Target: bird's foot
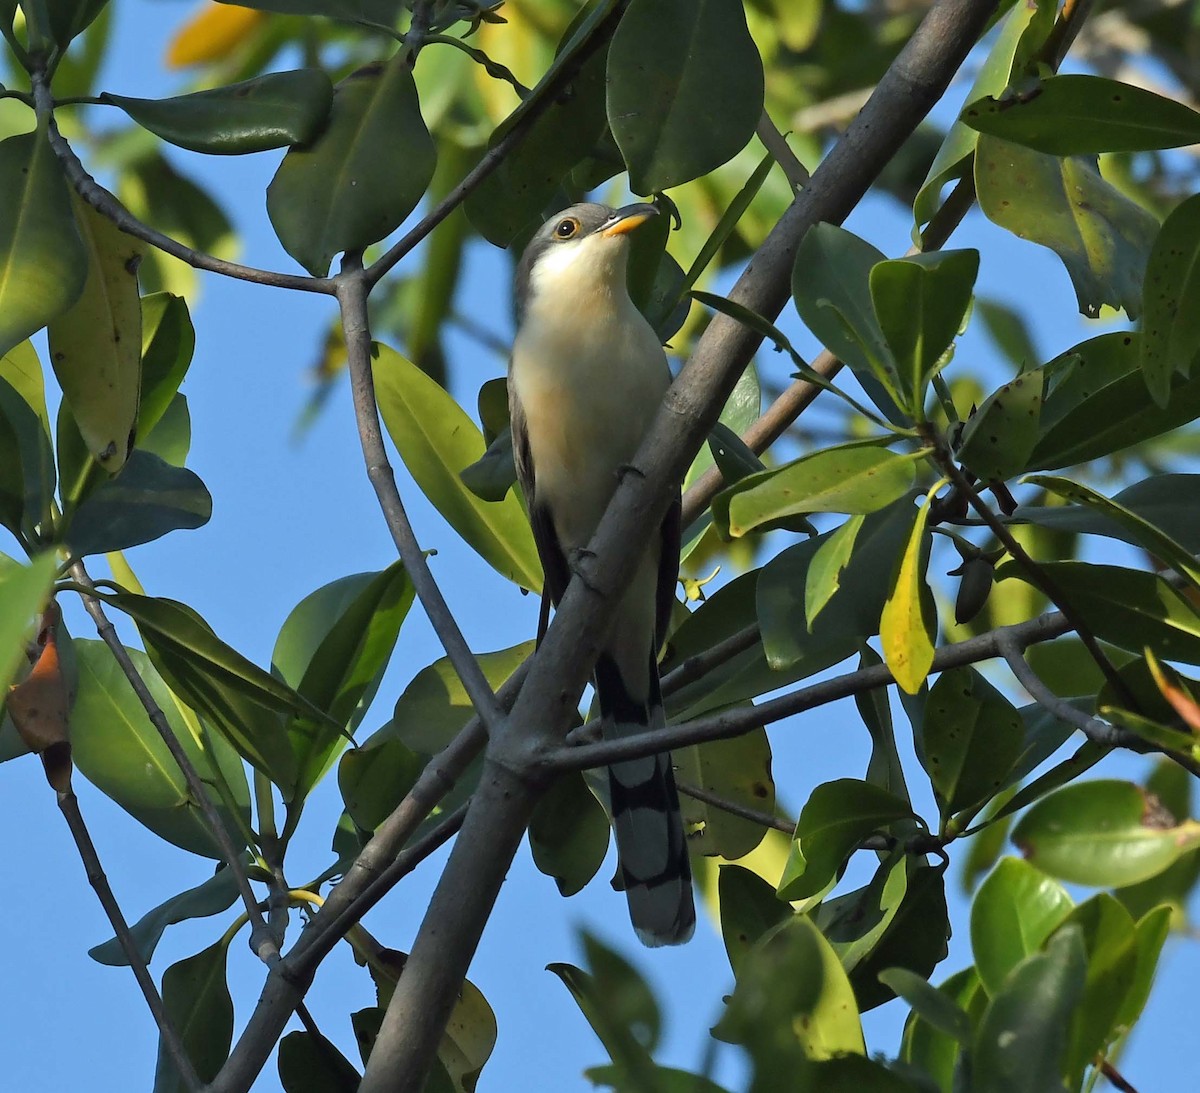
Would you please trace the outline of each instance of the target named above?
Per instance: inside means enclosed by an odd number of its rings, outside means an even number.
[[[597,556],[595,552],[585,547],[571,548],[568,554],[568,565],[572,573],[579,578],[586,588],[593,592],[598,592],[597,588],[589,579],[585,571],[586,565]]]

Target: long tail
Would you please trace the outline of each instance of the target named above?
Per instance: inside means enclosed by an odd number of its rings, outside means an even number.
[[[642,942],[649,946],[680,944],[690,939],[696,926],[690,866],[670,756],[665,754],[616,764],[609,768],[611,806],[621,874],[634,930]],[[604,654],[596,663],[595,678],[605,737],[616,738],[638,734],[665,725],[656,663],[651,659],[648,699],[641,700],[631,696],[614,659]]]

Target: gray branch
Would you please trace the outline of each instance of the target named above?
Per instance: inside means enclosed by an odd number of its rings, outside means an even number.
[[[481,782],[390,1003],[359,1093],[418,1093],[423,1087],[445,1025],[542,784],[532,773],[538,753],[563,734],[596,655],[599,639],[647,527],[654,526],[761,339],[735,322],[718,315],[705,331],[691,360],[673,386],[634,462],[638,472],[625,476],[591,545],[596,554],[585,581],[573,578],[509,719],[493,730]],[[861,199],[887,163],[937,101],[996,9],[995,0],[939,0],[888,70],[875,93],[766,240],[730,294],[734,300],[769,317],[776,316],[786,300],[793,261],[804,232],[819,220],[841,222]]]

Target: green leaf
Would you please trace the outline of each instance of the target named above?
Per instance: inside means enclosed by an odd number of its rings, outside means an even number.
[[[1171,398],[1166,409],[1155,405],[1140,371],[1140,335],[1130,332],[1115,332],[1084,341],[1045,366],[1043,372],[1053,380],[1042,409],[1040,435],[1026,468],[1054,469],[1088,461],[1111,454],[1136,443],[1157,436],[1200,416],[1200,376],[1186,380],[1179,373],[1171,376]]]
[[[6,695],[25,654],[26,644],[33,619],[45,608],[57,571],[56,560],[52,552],[38,556],[29,566],[14,563],[0,564],[0,695]]]
[[[768,663],[777,670],[807,663],[816,666],[808,670],[817,671],[853,654],[862,638],[877,633],[893,567],[913,526],[915,512],[911,496],[900,499],[884,510],[866,517],[855,541],[850,561],[841,575],[839,587],[816,620],[809,621],[805,608],[808,572],[836,531],[785,549],[763,568],[757,591],[757,613]]]
[[[388,26],[394,26],[401,6],[400,0],[247,0],[236,5],[264,11],[293,15],[320,15],[351,22],[365,22]],[[222,3],[232,3],[232,0],[217,0]]]
[[[0,225],[0,355],[4,355],[64,311],[80,296],[87,278],[88,258],[76,225],[70,194],[57,159],[51,149],[44,128],[0,141],[0,207],[7,211]]]
[[[779,898],[774,887],[749,869],[730,864],[721,864],[718,869],[718,885],[721,933],[732,970],[737,977],[748,953],[767,932],[790,917],[792,912],[787,903]]]
[[[289,150],[267,190],[267,212],[284,249],[315,277],[326,276],[335,253],[356,251],[384,238],[399,226],[420,201],[432,177],[436,161],[434,145],[422,118],[406,52],[400,51],[386,64],[363,67],[340,82],[335,90],[328,123],[312,143]]]
[[[981,209],[989,219],[1022,238],[1030,239],[1055,251],[1063,261],[1075,287],[1081,314],[1095,319],[1104,303],[1123,310],[1134,320],[1141,310],[1143,276],[1150,249],[1159,227],[1154,217],[1102,179],[1093,162],[1080,158],[1060,158],[1020,147],[996,137],[980,136],[975,161],[975,180]]]
[[[872,784],[851,779],[839,779],[819,786],[812,792],[799,817],[792,849],[778,888],[780,899],[800,900],[820,892],[842,867],[848,858],[866,837],[888,827],[893,822],[914,816],[908,802]]]
[[[138,414],[138,434],[140,441],[147,438],[172,404],[190,365],[195,345],[195,333],[184,298],[165,292],[160,292],[142,298],[142,348],[141,389]]]
[[[898,367],[878,321],[870,291],[871,270],[887,256],[846,229],[822,222],[811,227],[801,242],[793,269],[792,294],[800,317],[819,342],[852,368],[872,400],[892,421],[896,420],[897,407],[903,403]]]
[[[399,354],[385,346],[376,344],[373,351],[376,393],[385,426],[400,455],[420,489],[456,532],[502,575],[533,592],[541,589],[541,572],[533,537],[519,500],[512,493],[499,503],[483,502],[468,490],[459,477],[462,470],[479,459],[485,448],[479,430],[446,391]]]
[[[922,727],[922,761],[947,816],[980,805],[1003,788],[1009,774],[1024,749],[1025,734],[1023,722],[1013,705],[974,668],[966,667],[944,671],[929,692]]]
[[[141,382],[141,302],[138,292],[137,271],[146,248],[77,197],[74,204],[78,232],[86,252],[87,279],[81,293],[72,305],[51,320],[48,330],[50,359],[71,414],[91,455],[110,475],[120,471],[134,444]]]
[[[607,112],[610,126],[629,170],[631,190],[642,195],[668,189],[706,174],[734,157],[751,140],[763,108],[764,71],[741,5],[719,0],[631,0],[610,44],[607,72]]]
[[[283,726],[282,715],[323,717],[319,711],[281,681],[262,670],[219,639],[203,619],[187,606],[172,600],[126,593],[98,593],[99,598],[129,615],[138,626],[152,660],[177,694],[202,715],[254,766],[269,775],[289,798],[296,779],[295,761]]]
[[[905,1025],[900,1057],[903,1062],[914,1065],[933,1079],[941,1093],[951,1093],[960,1054],[960,1045],[958,1041],[926,1020],[923,1014],[924,1008],[941,1010],[939,1003],[918,1006],[914,991],[912,995],[905,994],[905,998],[913,1007]],[[974,967],[969,967],[952,975],[936,988],[936,993],[957,1011],[976,1017],[987,999]],[[954,1017],[949,1017],[947,1023],[954,1024]]]
[[[1014,4],[1004,20],[1003,24],[966,97],[967,102],[1004,91],[1014,73],[1019,72],[1045,41],[1054,23],[1056,5],[1044,2]],[[977,134],[959,120],[955,120],[938,150],[913,204],[916,227],[920,227],[932,219],[939,206],[942,192],[946,184],[967,172],[978,140]]]
[[[720,1039],[745,1045],[760,1070],[774,1062],[787,1067],[776,1072],[787,1073],[800,1061],[826,1059],[844,1053],[863,1055],[865,1047],[854,993],[833,949],[807,915],[794,915],[762,939],[746,957],[724,1014],[712,1033]]]
[[[1171,923],[1171,908],[1160,906],[1149,911],[1138,921],[1136,929],[1136,944],[1137,960],[1134,978],[1117,1017],[1117,1025],[1131,1030],[1142,1013],[1148,999],[1161,953],[1169,932]]]
[[[145,914],[129,929],[137,951],[145,962],[150,962],[159,941],[168,926],[193,919],[209,917],[228,909],[238,898],[238,885],[231,869],[222,865],[209,879],[172,897]],[[118,939],[114,937],[89,950],[89,955],[99,963],[110,966],[126,966],[130,963]]]
[[[853,445],[823,450],[779,467],[747,476],[717,495],[713,502],[714,521],[731,537],[740,537],[759,526],[787,516],[817,512],[875,513],[903,496],[912,488],[915,476],[915,460],[911,454],[891,452],[873,445]]]
[[[1200,328],[1194,303],[1200,293],[1200,195],[1195,195],[1176,206],[1167,217],[1153,244],[1146,271],[1140,345],[1140,369],[1150,393],[1158,407],[1165,407],[1170,399],[1174,372],[1190,375],[1192,362],[1200,349]],[[1199,121],[1200,115],[1188,110]]]
[[[1011,838],[1030,862],[1048,874],[1070,882],[1096,886],[1123,886],[1143,881],[1165,870],[1185,853],[1200,845],[1200,823],[1190,819],[1177,823],[1161,815],[1143,789],[1132,783],[1113,780],[1096,780],[1067,785],[1039,802],[1017,823]]]
[[[271,657],[274,670],[306,700],[329,716],[326,723],[302,716],[291,720],[288,731],[297,766],[297,794],[305,796],[329,768],[346,733],[352,732],[366,711],[391,656],[402,623],[414,599],[414,589],[401,562],[397,562],[383,571],[343,578],[322,587],[301,601],[284,622]]]
[[[856,708],[871,736],[872,749],[865,780],[878,786],[907,801],[910,797],[896,743],[887,691],[876,689],[858,693],[854,697]],[[883,663],[881,659],[869,645],[863,644],[857,667],[861,670]]]
[[[1070,1018],[1083,990],[1088,959],[1078,929],[1067,929],[1054,936],[1044,950],[1031,954],[1009,975],[991,1001],[974,1036],[972,1093],[1010,1093],[1014,1090],[1060,1091],[1063,1087],[1064,1059]]]
[[[81,557],[120,550],[150,542],[176,530],[189,530],[204,526],[211,517],[212,498],[200,478],[193,471],[170,465],[148,451],[135,450],[117,476],[101,484],[77,509],[66,533],[66,542],[73,555]]]
[[[226,980],[228,940],[224,938],[197,954],[170,966],[163,975],[162,996],[164,1006],[201,1081],[212,1081],[228,1057],[232,1039],[234,1015],[232,1000]],[[186,1093],[187,1089],[160,1038],[153,1093]]]
[[[1054,476],[1033,475],[1027,481],[1071,502],[1092,509],[1124,527],[1134,542],[1143,547],[1189,580],[1195,588],[1200,589],[1200,569],[1191,552],[1154,525],[1120,503],[1115,498],[1111,500],[1081,483]]]
[[[813,912],[814,920],[837,954],[853,985],[857,968],[871,955],[894,921],[908,891],[908,866],[903,849],[894,850],[881,860],[870,882],[859,889],[831,898],[823,899]],[[856,990],[860,1010],[869,1008]]]
[[[928,384],[939,369],[939,362],[957,335],[967,313],[979,267],[979,252],[974,250],[957,250],[918,255],[879,263],[872,268],[869,279],[870,293],[879,326],[894,358],[910,415],[923,419]]]
[[[565,897],[576,894],[594,877],[603,863],[609,844],[609,823],[603,807],[589,790],[581,773],[569,772],[558,777],[535,805],[528,829],[530,848],[535,864],[540,871],[554,880],[560,894]]]
[[[726,1089],[704,1076],[670,1067],[656,1066],[654,1072],[654,1090],[658,1093],[730,1093]],[[626,1073],[617,1064],[586,1068],[583,1074],[596,1087],[609,1087],[616,1093],[621,1093],[630,1088],[626,1083],[628,1079]],[[644,1087],[639,1087],[638,1093],[642,1093]]]
[[[740,438],[758,418],[761,411],[761,388],[756,367],[751,363],[741,375],[723,408],[718,423],[727,428],[735,437]],[[709,442],[699,450],[685,477],[682,489],[686,490],[712,467],[717,457],[713,447],[714,439],[719,443],[729,441],[714,430],[710,435]]]
[[[285,1093],[355,1093],[361,1081],[361,1075],[333,1044],[323,1036],[305,1031],[292,1031],[279,1042],[277,1067],[280,1081]]]
[[[1043,943],[1071,913],[1073,903],[1066,891],[1055,881],[1021,859],[1007,857],[1001,860],[980,886],[971,907],[970,930],[972,948],[979,976],[990,995],[997,995],[1010,972],[1026,958],[1040,949]]]
[[[750,809],[772,815],[775,810],[775,785],[771,775],[771,749],[765,730],[760,728],[733,739],[713,741],[677,749],[671,754],[678,780]],[[680,801],[685,830],[692,832],[687,839],[692,853],[735,860],[751,852],[763,839],[766,830],[760,823],[737,816],[685,794]]]
[[[0,359],[0,523],[31,540],[38,525],[48,524],[55,483],[54,461],[44,394],[42,366],[31,343],[27,341],[14,347]]]
[[[841,578],[852,557],[858,534],[866,517],[854,514],[823,541],[812,558],[805,577],[805,589],[804,610],[810,633],[814,621],[841,587]]]
[[[1138,949],[1135,923],[1127,910],[1109,893],[1101,893],[1074,909],[1060,929],[1078,928],[1083,940],[1088,960],[1084,992],[1072,1015],[1067,1055],[1067,1070],[1070,1082],[1078,1086],[1087,1067],[1123,1031],[1118,1025],[1118,1016],[1133,986],[1138,964]]]
[[[879,632],[885,661],[901,689],[909,694],[916,694],[921,688],[933,662],[936,613],[925,575],[928,559],[929,537],[925,528],[931,503],[928,499],[917,511],[907,543],[896,570],[889,593],[881,614]]]
[[[322,69],[310,68],[269,74],[235,84],[165,99],[143,99],[103,93],[99,99],[122,108],[135,122],[172,144],[197,152],[222,155],[251,153],[285,146],[309,143],[318,135],[329,113],[334,93],[328,77]]]
[[[45,0],[45,8],[48,16],[51,35],[55,43],[64,50],[71,41],[85,30],[95,20],[107,3],[107,0]]]
[[[961,120],[975,131],[999,137],[1049,155],[1067,156],[1113,152],[1150,151],[1200,143],[1200,114],[1182,103],[1129,84],[1093,75],[1072,74],[1048,77],[1033,88],[997,98],[990,95],[971,102],[962,112]]]
[[[994,392],[970,418],[966,424],[957,454],[962,463],[981,479],[987,481],[1008,479],[1037,464],[1030,458],[1039,438],[1040,415],[1043,398],[1043,371],[1036,370],[1020,375]]]
[[[81,774],[155,834],[191,852],[219,860],[222,856],[200,809],[168,749],[109,649],[101,641],[75,640],[73,644],[78,666],[78,689],[71,717],[72,757]],[[130,657],[186,754],[204,778],[210,778],[216,765],[232,784],[245,779],[235,755],[215,741],[196,739],[180,712],[174,697],[144,653],[129,648]],[[221,803],[215,803],[231,835],[239,829]],[[249,821],[248,800],[242,811],[244,823]]]
[[[1200,617],[1194,607],[1157,574],[1118,567],[1073,561],[1039,563],[1044,572],[1055,584],[1097,638],[1138,653],[1148,645],[1162,659],[1200,664]],[[1014,563],[1008,561],[997,570],[998,581],[1011,577],[1026,579]]]
[[[970,1022],[964,1010],[946,993],[933,987],[923,978],[904,968],[889,968],[879,974],[879,979],[911,1005],[914,1014],[920,1017],[933,1028],[964,1046],[969,1043],[971,1032]]]

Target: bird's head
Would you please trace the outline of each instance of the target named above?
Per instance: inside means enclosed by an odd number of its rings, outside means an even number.
[[[643,202],[618,209],[595,203],[580,203],[565,209],[544,223],[527,246],[518,265],[515,284],[519,315],[543,301],[550,301],[558,308],[585,308],[591,303],[626,291],[625,284],[628,253],[628,234],[659,212],[655,206]]]

